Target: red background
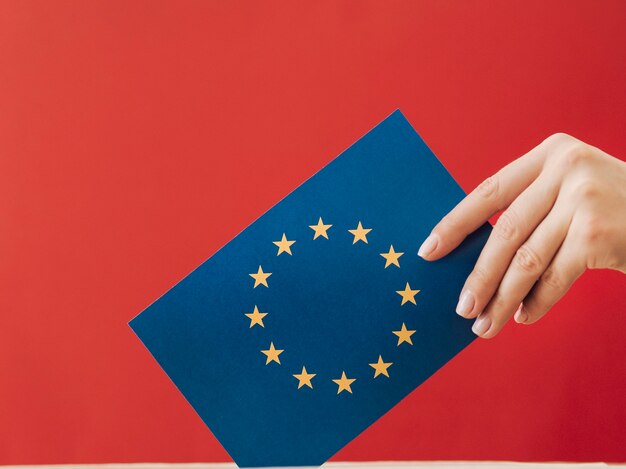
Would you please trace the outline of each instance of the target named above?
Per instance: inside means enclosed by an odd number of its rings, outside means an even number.
[[[227,455],[126,325],[127,321],[295,187],[396,108],[400,108],[466,190],[555,131],[566,131],[617,156],[625,156],[624,113],[626,106],[626,3],[619,1],[444,2],[303,2],[1,1],[0,12],[0,463],[49,463],[155,461],[227,461]],[[626,279],[616,272],[590,272],[552,312],[534,327],[510,325],[495,339],[474,344],[335,457],[339,460],[405,459],[626,460],[626,369]]]

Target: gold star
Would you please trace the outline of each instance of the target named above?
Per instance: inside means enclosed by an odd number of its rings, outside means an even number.
[[[261,265],[260,267],[259,265],[258,272],[254,274],[249,274],[255,281],[253,289],[260,285],[265,285],[263,286],[268,287],[267,278],[273,274],[268,272],[263,272]]]
[[[314,230],[315,234],[314,235],[314,240],[318,238],[319,236],[323,236],[324,238],[328,239],[327,229],[328,230],[333,225],[329,224],[327,225],[323,223],[321,216],[318,221],[317,225],[310,225],[309,227]]]
[[[408,282],[406,284],[405,290],[397,291],[396,290],[397,295],[398,293],[402,298],[401,306],[408,302],[410,302],[414,304],[416,304],[415,297],[416,294],[420,292],[420,290],[412,290]]]
[[[399,258],[405,253],[401,252],[395,252],[393,246],[391,244],[389,252],[379,254],[386,259],[385,268],[386,268],[392,264],[398,266],[396,267],[400,267],[399,260]]]
[[[351,385],[357,379],[350,379],[346,377],[345,371],[344,370],[340,379],[333,379],[332,381],[338,385],[338,390],[337,394],[338,394],[345,390],[352,394]]]
[[[381,374],[387,377],[389,377],[388,371],[387,370],[392,364],[391,362],[387,363],[383,362],[382,356],[379,355],[378,362],[376,363],[370,363],[369,366],[373,367],[375,371],[374,379],[375,378]]]
[[[272,243],[279,247],[278,251],[277,256],[284,252],[289,253],[287,254],[292,255],[291,249],[290,247],[296,242],[295,240],[291,241],[287,240],[285,233],[283,233],[282,238],[280,241],[275,241]]]
[[[266,363],[266,365],[273,361],[279,364],[280,364],[279,354],[280,355],[284,350],[276,350],[272,341],[268,350],[261,350],[261,352],[267,356]]]
[[[255,304],[253,313],[243,313],[251,320],[250,324],[250,328],[257,324],[261,326],[262,327],[264,327],[263,320],[263,318],[269,313],[263,313],[259,312],[258,308]]]
[[[398,342],[397,344],[398,346],[405,342],[410,343],[408,344],[413,345],[411,338],[411,336],[417,331],[413,330],[407,330],[405,323],[402,323],[402,325],[401,330],[397,331],[392,331],[397,337],[398,335]]]
[[[299,380],[298,387],[298,389],[305,385],[313,389],[312,382],[311,384],[311,379],[317,375],[313,374],[307,373],[306,368],[303,366],[301,374],[294,374],[293,376],[297,379]]]
[[[363,241],[367,244],[368,242],[366,236],[368,233],[372,231],[372,229],[364,229],[362,226],[361,222],[359,221],[356,229],[348,230],[350,233],[354,235],[354,237],[353,244],[354,244],[359,241]]]

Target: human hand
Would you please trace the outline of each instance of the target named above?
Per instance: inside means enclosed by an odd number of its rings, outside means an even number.
[[[472,328],[475,334],[484,338],[493,338],[513,315],[517,323],[530,324],[536,322],[559,300],[586,269],[607,268],[626,272],[626,163],[611,156],[566,134],[555,134],[525,155],[511,163],[483,182],[438,223],[421,246],[418,255],[429,261],[437,260],[453,250],[472,232],[497,213],[504,209],[462,290],[456,312],[464,318],[476,318]]]

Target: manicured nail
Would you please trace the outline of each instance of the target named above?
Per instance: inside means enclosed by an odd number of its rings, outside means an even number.
[[[481,313],[477,318],[474,323],[472,327],[472,331],[478,336],[482,335],[488,331],[491,325],[491,320],[488,315]]]
[[[529,318],[528,314],[524,309],[522,305],[516,312],[514,316],[514,320],[518,323],[525,323],[527,322]]]
[[[431,234],[427,239],[423,242],[418,251],[418,256],[419,256],[425,259],[435,250],[437,246],[440,238],[436,235]]]
[[[473,310],[475,302],[473,294],[468,289],[462,292],[456,308],[456,313],[461,316],[465,317]]]

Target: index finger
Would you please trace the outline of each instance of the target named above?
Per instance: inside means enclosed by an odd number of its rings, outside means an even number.
[[[448,254],[454,249],[471,233],[480,227],[491,217],[511,204],[538,176],[545,160],[545,152],[546,140],[532,150],[503,168],[494,175],[486,179],[468,195],[450,212],[438,223],[423,243],[418,252],[419,256],[429,261],[436,260]]]

